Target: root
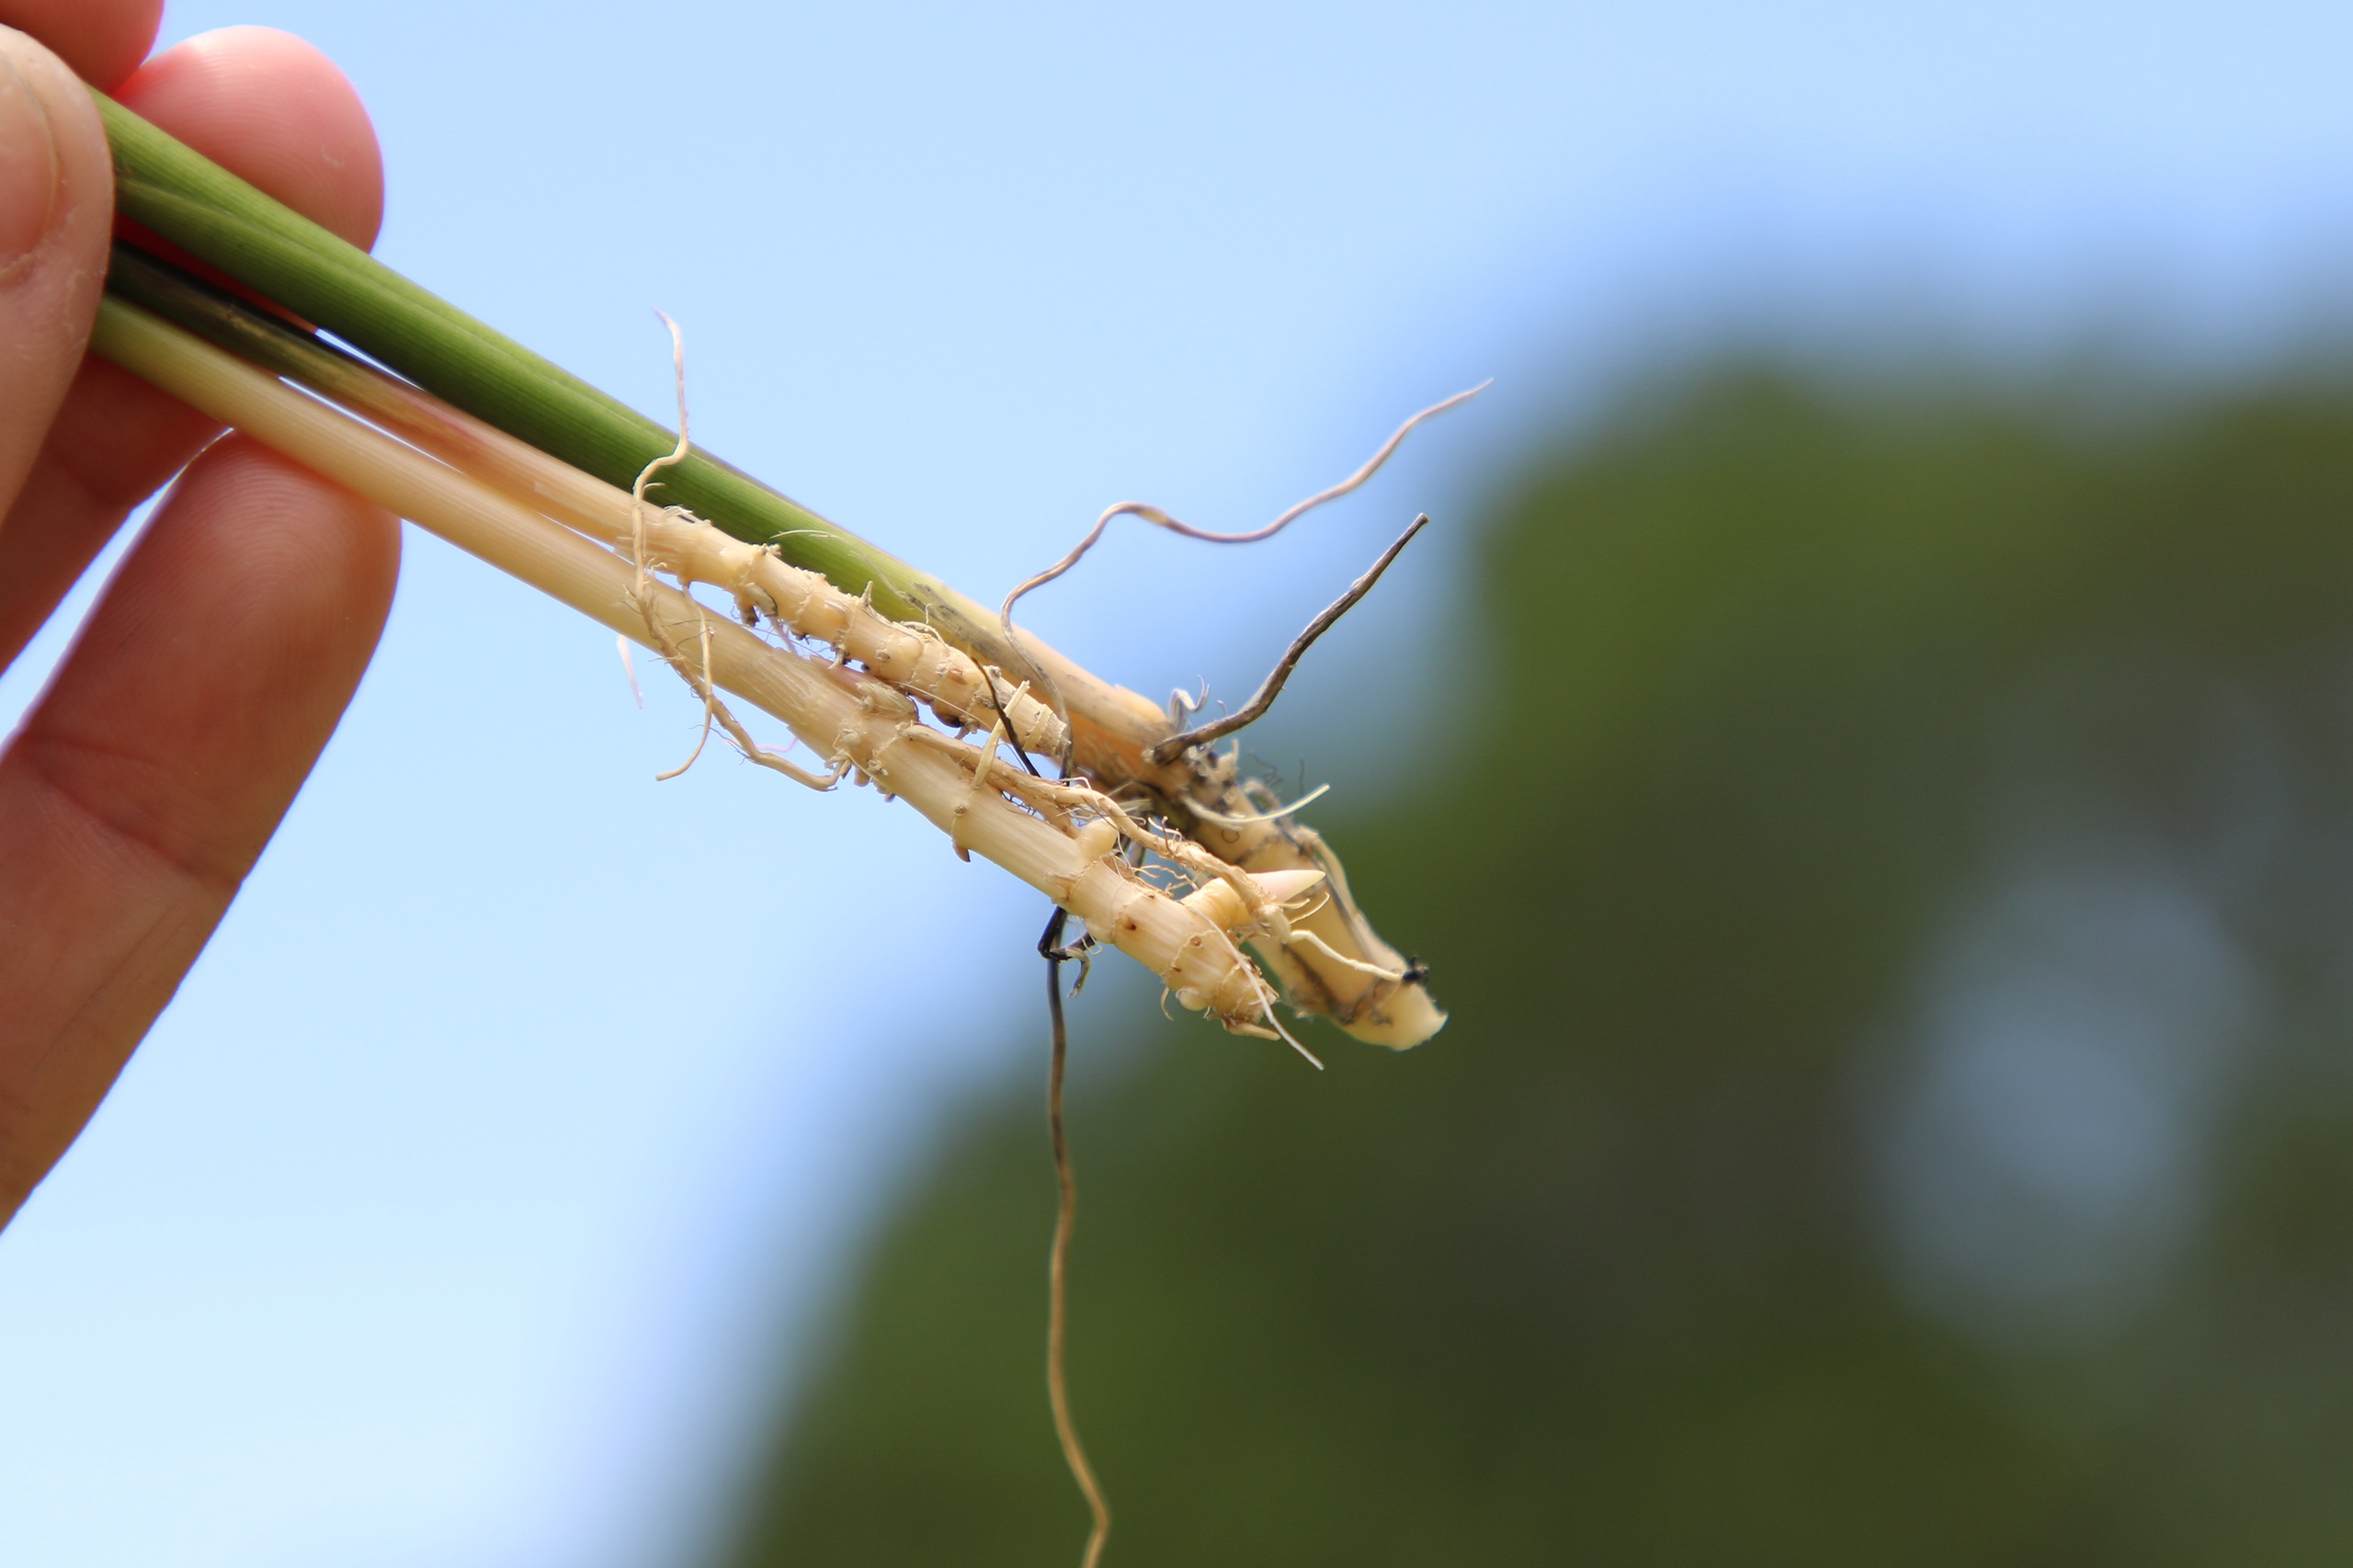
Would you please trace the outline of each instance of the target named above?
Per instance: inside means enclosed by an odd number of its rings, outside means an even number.
[[[1328,793],[1331,786],[1324,783],[1290,802],[1260,812],[1233,815],[1223,814],[1196,802],[1188,801],[1188,810],[1195,816],[1221,826],[1240,827],[1275,822],[1290,815]]]
[[[636,677],[628,638],[625,634],[616,633],[615,641],[620,658],[636,705],[642,711],[643,706],[643,695]]]
[[[1160,507],[1139,502],[1121,502],[1105,510],[1084,539],[1055,564],[1022,582],[1009,594],[1000,608],[1000,622],[1008,642],[1016,642],[1011,616],[1014,606],[1021,597],[1068,572],[1096,545],[1113,518],[1130,515],[1181,536],[1208,542],[1243,544],[1269,539],[1306,514],[1360,487],[1381,468],[1411,431],[1420,424],[1469,400],[1493,383],[1483,382],[1422,410],[1404,421],[1364,464],[1344,480],[1294,505],[1267,525],[1251,531],[1222,533],[1200,529],[1175,518]]]
[[[951,846],[960,858],[969,862],[969,851],[962,842],[961,830],[965,819],[974,804],[982,796],[990,770],[989,764],[996,756],[1003,740],[1003,721],[1001,715],[991,729],[974,767],[971,788],[956,807],[950,835]]]
[[[676,767],[656,776],[656,782],[667,781],[688,771],[700,756],[709,740],[714,716],[719,704],[715,688],[710,679],[710,640],[708,619],[699,623],[699,639],[702,655],[700,678],[688,676],[690,686],[696,687],[703,701],[703,719],[697,744],[688,759]]]
[[[1306,1045],[1282,1027],[1279,1019],[1269,1010],[1264,1025],[1230,1025],[1232,1032],[1263,1039],[1279,1040],[1287,1044],[1312,1066],[1323,1072],[1324,1064]]]
[[[1067,1260],[1075,1217],[1075,1183],[1063,1125],[1063,1090],[1067,1052],[1067,1034],[1059,976],[1061,963],[1074,955],[1059,945],[1066,924],[1067,913],[1057,907],[1038,944],[1046,961],[1051,1039],[1048,1098],[1049,1132],[1057,1186],[1057,1208],[1049,1263],[1049,1309],[1047,1377],[1050,1406],[1063,1456],[1088,1506],[1092,1521],[1081,1568],[1097,1568],[1112,1522],[1109,1506],[1079,1438],[1070,1409],[1064,1361]]]
[[[656,777],[656,782],[676,778],[688,771],[701,756],[715,721],[745,757],[821,792],[834,790],[848,768],[847,759],[837,759],[830,776],[813,775],[758,744],[720,698],[711,673],[711,629],[708,617],[696,608],[701,655],[699,672],[689,666],[683,653],[653,610],[654,578],[647,550],[648,525],[646,494],[657,471],[681,461],[690,450],[682,333],[674,321],[657,309],[656,312],[672,337],[679,422],[678,440],[671,452],[649,461],[638,475],[631,494],[632,563],[634,567],[632,600],[653,639],[655,650],[704,702],[703,724],[694,751],[683,764]]]
[[[1338,951],[1311,931],[1295,929],[1287,937],[1285,945],[1307,946],[1329,960],[1345,968],[1376,980],[1392,983],[1404,983],[1408,976],[1404,970],[1392,970],[1351,958]]]
[[[1146,759],[1159,766],[1172,762],[1193,746],[1210,744],[1255,722],[1268,710],[1306,651],[1365,596],[1430,518],[1422,513],[1341,597],[1318,615],[1298,636],[1250,700],[1235,712],[1163,740],[1146,749]]]

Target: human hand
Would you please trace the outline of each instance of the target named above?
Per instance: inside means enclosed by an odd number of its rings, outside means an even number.
[[[102,287],[113,218],[108,145],[77,73],[221,164],[358,244],[372,243],[382,207],[380,153],[358,97],[332,63],[299,40],[257,28],[210,33],[142,62],[160,24],[161,0],[0,0],[0,668],[14,659],[135,505],[188,465],[115,576],[50,688],[0,756],[0,1225],[6,1222],[78,1133],[208,939],[336,723],[379,638],[397,572],[395,519],[218,426],[84,350]]]

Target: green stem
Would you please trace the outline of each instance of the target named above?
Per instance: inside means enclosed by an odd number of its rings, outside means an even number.
[[[108,97],[93,92],[112,147],[119,212],[403,374],[447,402],[611,484],[627,489],[648,462],[673,450],[674,433],[447,302],[209,160]],[[666,501],[686,506],[739,539],[775,545],[786,560],[821,573],[853,595],[871,588],[877,608],[896,619],[922,619],[926,606],[943,597],[940,586],[907,564],[716,459],[696,452],[663,474]]]

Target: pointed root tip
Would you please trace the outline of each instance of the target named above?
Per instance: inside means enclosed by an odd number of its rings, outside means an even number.
[[[1265,892],[1265,902],[1279,906],[1292,903],[1326,881],[1326,873],[1321,869],[1309,868],[1274,870],[1252,874],[1252,880]]]

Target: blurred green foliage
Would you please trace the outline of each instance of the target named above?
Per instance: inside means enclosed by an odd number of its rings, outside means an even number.
[[[2313,377],[2131,410],[2106,394],[1952,390],[1737,370],[1698,379],[1543,455],[1487,528],[1449,755],[1376,820],[1326,822],[1367,907],[1429,960],[1453,1023],[1433,1044],[1394,1058],[1318,1030],[1323,1075],[1283,1051],[1098,1006],[1080,1024],[1073,1130],[1081,1181],[1071,1358],[1076,1412],[1117,1512],[1112,1568],[1185,1563],[2319,1563],[2353,1560],[2353,392]],[[1053,1445],[1040,1372],[1051,1187],[1040,1108],[1029,1095],[975,1118],[895,1219],[749,1495],[734,1564],[1075,1562],[1086,1517]],[[1102,1018],[1155,1036],[1107,1067]]]

